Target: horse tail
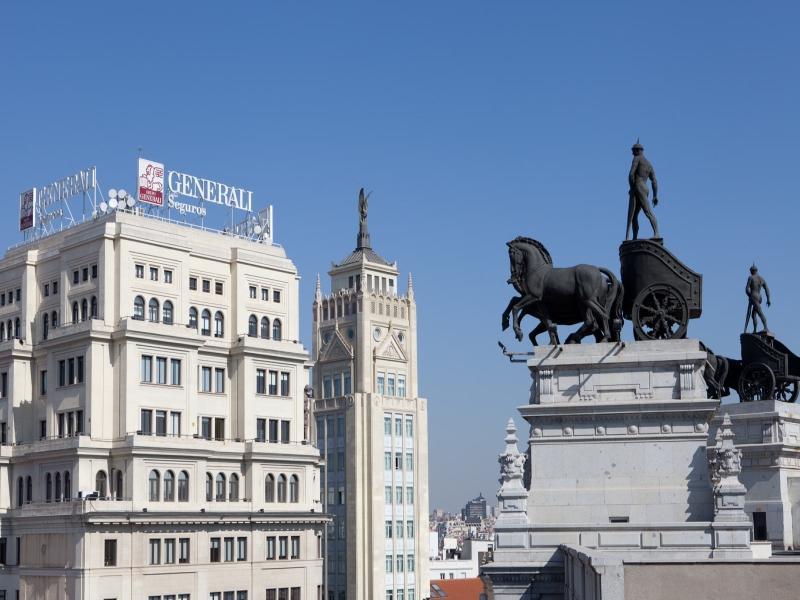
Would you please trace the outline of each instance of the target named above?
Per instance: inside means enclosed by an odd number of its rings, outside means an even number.
[[[599,269],[609,280],[609,292],[606,299],[605,311],[608,316],[610,329],[609,336],[612,341],[620,341],[621,331],[624,324],[622,307],[624,295],[624,288],[622,284],[612,271],[602,267]]]

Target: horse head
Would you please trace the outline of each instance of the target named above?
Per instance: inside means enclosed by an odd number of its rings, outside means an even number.
[[[511,276],[507,282],[511,284],[522,284],[528,272],[535,270],[541,266],[546,265],[552,265],[552,259],[546,248],[538,241],[527,237],[520,236],[508,242]]]

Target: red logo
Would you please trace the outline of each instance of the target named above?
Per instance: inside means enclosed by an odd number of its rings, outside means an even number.
[[[159,206],[163,206],[164,168],[163,164],[150,161],[139,158],[139,201]]]

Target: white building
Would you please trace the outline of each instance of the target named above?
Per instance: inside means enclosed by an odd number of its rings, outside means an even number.
[[[314,600],[321,596],[322,572],[321,540],[326,522],[319,497],[319,452],[305,440],[303,389],[309,364],[307,352],[299,342],[298,273],[282,248],[129,213],[113,213],[9,250],[0,263],[0,436],[0,599],[175,600]]]
[[[321,485],[324,492],[325,511],[335,516],[327,537],[327,600],[421,600],[429,595],[428,552],[428,517],[427,400],[418,397],[416,308],[410,275],[405,296],[399,292],[397,267],[372,251],[364,214],[355,250],[330,270],[331,293],[323,297],[319,283],[313,307],[313,329],[315,437],[325,459]]]
[[[463,541],[462,549],[458,558],[444,558],[430,561],[429,565],[431,580],[442,579],[465,579],[479,577],[479,567],[490,560],[493,546],[493,542],[489,540],[478,540],[469,538]],[[445,538],[446,541],[454,538]]]

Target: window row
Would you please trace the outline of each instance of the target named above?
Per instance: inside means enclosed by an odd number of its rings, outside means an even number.
[[[200,371],[199,392],[221,394],[225,392],[225,369],[220,367],[201,366]]]
[[[346,428],[344,414],[338,414],[336,415],[329,415],[324,418],[320,416],[316,420],[317,430],[318,446],[322,447],[324,438],[327,437],[329,444],[335,439],[344,439],[346,435]]]
[[[201,288],[204,293],[211,293],[211,286],[212,280],[203,278],[201,280]],[[214,281],[214,293],[221,296],[224,292],[224,286],[222,281]],[[189,289],[195,292],[198,288],[198,277],[194,276],[189,276]]]
[[[394,303],[393,310],[393,317],[398,318],[405,319],[406,315],[405,305],[401,305],[398,312],[398,305]],[[384,315],[384,304],[378,301],[377,306],[377,314],[381,316]],[[385,316],[392,316],[392,306],[388,302],[385,306]],[[370,302],[370,310],[372,314],[376,314],[376,303],[374,300]]]
[[[279,372],[275,370],[256,369],[256,394],[266,394],[276,396],[290,396],[291,391],[290,386],[290,373],[283,371]]]
[[[58,367],[59,387],[62,387],[84,383],[84,356],[76,356],[78,357],[62,359],[58,361]]]
[[[213,536],[210,540],[210,562],[222,562],[247,561],[247,537],[228,537],[222,538]]]
[[[410,588],[406,590],[404,595],[404,590],[400,589],[396,590],[396,594],[393,590],[386,590],[385,596],[385,600],[415,600],[415,588]]]
[[[51,290],[53,295],[57,295],[59,291],[59,280],[55,280],[50,283],[43,283],[42,289],[43,297],[47,297],[50,296]]]
[[[173,564],[188,564],[190,561],[190,538],[168,538],[164,539],[153,538],[149,539],[148,565]]]
[[[213,501],[220,502],[229,501],[234,502],[239,501],[239,477],[236,473],[231,474],[229,480],[224,473],[219,473],[215,476],[210,473],[206,473],[206,484],[205,489],[206,501]]]
[[[327,503],[329,506],[338,504],[339,505],[344,505],[346,502],[345,487],[340,485],[337,489],[333,486],[329,486],[327,494]]]
[[[266,540],[266,560],[272,560],[300,559],[300,536],[268,536]]]
[[[413,437],[413,417],[407,416],[404,418],[400,416],[394,416],[394,434],[395,438],[399,438],[403,437],[405,429],[405,436],[410,438]],[[385,436],[392,436],[392,416],[388,415],[385,415],[384,420],[384,432]],[[405,428],[403,425],[405,420]]]
[[[21,324],[19,316],[12,321],[10,318],[6,323],[0,322],[0,341],[21,338],[21,330],[20,328]]]
[[[277,502],[282,503],[287,503],[287,481],[288,483],[288,502],[295,503],[299,503],[299,477],[296,475],[292,475],[287,480],[287,476],[283,474],[278,475],[277,479],[273,474],[268,474],[265,481],[265,501],[269,503]]]
[[[261,301],[269,301],[270,295],[270,289],[265,287],[261,287]],[[258,286],[250,285],[249,288],[249,299],[257,299],[258,293]],[[276,303],[281,303],[281,290],[274,289],[272,295],[272,301]]]
[[[175,436],[181,436],[181,431],[182,413],[178,411],[173,411],[146,409],[141,409],[140,416],[140,430],[136,433],[140,435]]]
[[[404,538],[404,532],[406,538],[413,539],[414,535],[414,521],[410,520],[404,521],[398,519],[395,523],[391,520],[385,520],[385,537],[388,539],[400,539]]]
[[[290,420],[256,418],[256,436],[255,441],[259,442],[282,443],[290,443]]]
[[[293,587],[291,588],[278,588],[266,589],[266,600],[301,600],[301,587]],[[323,598],[319,595],[318,593],[319,598]]]
[[[153,383],[163,385],[181,386],[181,367],[182,363],[180,359],[148,355],[142,355],[140,361],[140,379],[142,383]]]
[[[7,292],[0,292],[0,306],[10,305],[14,303],[15,299],[18,304],[21,300],[21,288],[16,288],[15,292],[10,290]]]
[[[172,470],[166,470],[163,476],[163,498],[162,495],[162,480],[161,473],[154,469],[150,471],[148,479],[148,495],[149,501],[154,502],[161,501],[170,502],[176,500],[176,476]],[[189,502],[189,475],[187,471],[180,471],[177,477],[177,501],[182,502]]]
[[[111,489],[109,489],[109,479],[104,470],[99,470],[96,475],[95,484],[95,493],[98,499],[110,499],[123,500],[123,474],[121,470],[111,469]]]
[[[376,393],[389,396],[406,397],[406,379],[404,374],[386,373],[378,371],[376,378]]]
[[[387,505],[391,505],[393,501],[397,505],[407,504],[412,506],[414,503],[414,495],[413,486],[405,486],[405,499],[404,496],[404,490],[403,486],[396,486],[394,489],[394,495],[392,486],[388,485],[385,488],[385,502]]]
[[[210,592],[209,600],[248,600],[248,595],[247,591],[225,591],[223,592]]]
[[[404,464],[402,452],[395,452],[387,451],[384,453],[385,459],[385,471],[398,470],[403,470]],[[413,471],[414,465],[413,456],[413,452],[405,452],[405,471]]]
[[[57,413],[57,429],[56,433],[58,438],[77,436],[84,434],[84,410],[76,410],[74,411],[64,411]],[[45,431],[40,431],[41,437],[46,437],[46,420],[39,423],[45,423]]]
[[[348,370],[343,372],[323,376],[323,398],[332,398],[352,393],[351,374]]]
[[[198,314],[200,317],[200,334],[206,336],[211,336],[211,311],[204,308],[200,314],[197,309],[193,305],[189,310],[188,328],[198,330]],[[214,315],[214,337],[220,338],[224,337],[224,314],[220,311],[216,311]]]
[[[390,573],[394,572],[401,573],[405,571],[410,573],[415,571],[415,558],[413,554],[405,555],[399,554],[395,556],[387,554],[385,562],[385,572]]]
[[[162,306],[157,298],[151,298],[147,303],[147,320],[151,322],[162,322],[168,325],[174,324],[174,306],[171,300],[165,300]],[[145,320],[145,299],[141,295],[137,295],[134,300],[133,320]]]
[[[89,281],[90,275],[93,280],[98,277],[98,269],[97,264],[92,264],[92,265],[74,269],[72,273],[72,281],[73,285]]]
[[[76,300],[72,302],[71,311],[71,323],[74,325],[80,322],[98,318],[98,300],[96,296],[91,296],[91,298],[84,298],[80,301]],[[59,326],[59,312],[54,310],[49,313],[45,312],[42,316],[42,340],[48,339],[51,328],[54,329]]]
[[[270,321],[268,317],[262,316],[259,322],[258,316],[250,314],[248,321],[248,337],[260,337],[263,339],[270,339],[270,331],[272,340],[282,341],[282,324],[279,318],[274,318],[272,322],[272,326],[270,330]]]
[[[148,600],[191,600],[191,595],[188,593],[182,593],[180,594],[151,595],[148,595]]]
[[[149,266],[149,280],[158,282],[160,279],[159,273],[162,272],[158,266]],[[135,277],[139,279],[145,279],[145,265],[140,263],[135,263]],[[173,270],[164,268],[163,271],[163,282],[170,284],[173,282]]]

